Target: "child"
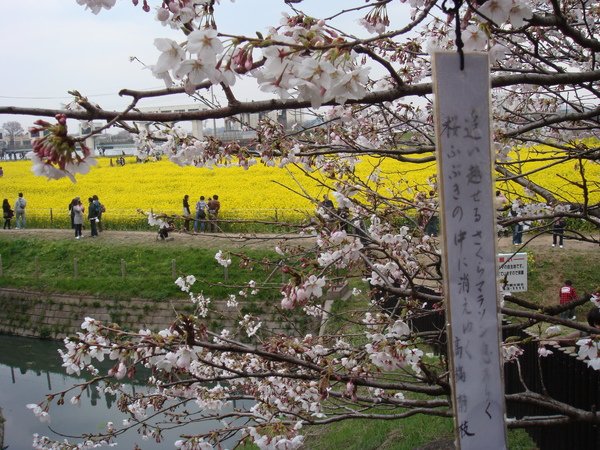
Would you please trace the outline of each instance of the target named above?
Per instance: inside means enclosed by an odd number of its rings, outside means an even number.
[[[173,220],[169,220],[169,221],[165,223],[159,228],[158,235],[159,236],[161,240],[169,240],[168,238],[168,234],[169,232],[174,230],[174,222]]]
[[[560,305],[564,305],[572,302],[577,300],[577,295],[575,290],[572,285],[572,280],[566,280],[564,286],[560,288]],[[560,317],[566,319],[571,318],[572,320],[576,319],[573,308],[561,312]]]

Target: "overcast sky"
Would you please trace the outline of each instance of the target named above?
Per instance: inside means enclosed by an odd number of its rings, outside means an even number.
[[[152,42],[157,36],[183,40],[180,33],[163,26],[155,18],[155,11],[144,13],[140,6],[134,7],[130,0],[119,0],[113,9],[94,15],[72,0],[1,0],[0,27],[0,57],[3,69],[0,73],[0,105],[9,106],[59,108],[71,99],[66,92],[74,88],[106,109],[114,109],[125,106],[128,99],[122,99],[116,94],[121,88],[142,89],[153,89],[165,86],[138,62],[129,62],[133,55],[149,66],[155,63],[159,54]],[[266,32],[268,26],[278,24],[282,11],[287,9],[283,0],[237,0],[234,4],[227,0],[222,0],[215,16],[221,32],[251,35],[256,31]],[[301,4],[306,11],[322,17],[349,6],[345,0],[305,0]],[[258,97],[256,84],[237,82],[235,92],[242,101]],[[190,99],[181,96],[177,98],[147,101],[139,106],[148,106],[191,103]],[[356,25],[357,15],[335,24],[346,29],[350,25],[355,33],[366,34]],[[2,116],[0,123],[16,119],[28,128],[36,117],[24,116]]]

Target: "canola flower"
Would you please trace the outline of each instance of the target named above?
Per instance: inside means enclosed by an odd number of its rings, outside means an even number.
[[[182,167],[165,160],[141,164],[135,163],[135,158],[129,157],[124,166],[110,165],[110,158],[98,158],[98,165],[92,168],[87,175],[78,177],[76,184],[67,179],[52,180],[34,175],[31,170],[32,162],[26,160],[5,162],[0,195],[12,204],[20,191],[28,201],[28,219],[37,218],[42,225],[49,225],[51,210],[53,221],[68,223],[68,205],[74,197],[80,197],[86,207],[88,196],[97,195],[107,211],[105,216],[113,222],[118,222],[123,226],[138,224],[146,219],[137,210],[165,214],[182,214],[182,197],[188,193],[192,211],[201,194],[207,198],[217,193],[222,203],[221,218],[230,219],[299,221],[315,213],[315,204],[311,200],[293,191],[299,191],[298,182],[302,184],[303,191],[314,199],[321,199],[329,190],[319,182],[306,177],[300,169],[290,167],[289,171],[274,167],[255,165],[246,170],[236,167],[210,169],[191,167]],[[408,185],[410,178],[415,183],[424,178],[422,173],[408,169],[402,181]],[[376,161],[361,163],[358,172],[363,172],[365,178],[372,174]],[[377,168],[380,173],[390,170],[395,173],[394,162],[390,160]],[[428,176],[434,172],[435,165],[431,165],[427,171]],[[320,176],[316,177],[326,183],[332,181]]]
[[[246,170],[236,167],[210,169],[191,167],[181,167],[166,160],[137,164],[134,157],[126,158],[125,166],[110,166],[110,158],[98,158],[98,163],[86,176],[79,176],[76,184],[67,179],[51,180],[33,175],[31,161],[3,161],[5,175],[1,178],[0,196],[13,204],[19,192],[23,192],[28,202],[28,219],[35,219],[38,226],[49,226],[51,216],[57,227],[68,223],[68,205],[73,198],[79,196],[87,207],[87,198],[97,194],[107,210],[105,218],[125,228],[138,226],[146,220],[136,210],[165,214],[182,214],[182,196],[189,194],[192,212],[200,196],[219,195],[222,204],[221,219],[300,221],[315,213],[315,203],[299,193],[299,182],[304,193],[318,201],[329,189],[321,183],[332,185],[332,181],[320,175],[313,179],[305,176],[300,169],[291,167],[287,170],[257,164]],[[397,162],[391,159],[363,158],[355,172],[364,180],[379,181],[382,195],[390,195],[399,191],[409,196],[418,190],[429,191],[429,183],[436,172],[436,164],[420,165]],[[566,199],[578,199],[580,191],[566,180],[578,180],[578,168],[574,161],[556,165],[532,176],[533,180],[554,191],[559,191]],[[585,167],[588,180],[600,180],[600,168],[598,164],[587,163]],[[523,162],[521,170],[525,172],[541,166],[542,162]],[[498,183],[499,188],[521,192],[515,185],[509,186],[505,183]],[[598,201],[600,194],[597,189],[592,195],[591,201]]]

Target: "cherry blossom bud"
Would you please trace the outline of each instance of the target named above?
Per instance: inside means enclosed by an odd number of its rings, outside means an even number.
[[[174,14],[178,14],[180,12],[180,8],[179,4],[175,1],[171,1],[168,7],[170,11]]]
[[[164,8],[159,8],[157,12],[157,20],[164,22],[168,20],[170,16],[170,14],[168,10]]]

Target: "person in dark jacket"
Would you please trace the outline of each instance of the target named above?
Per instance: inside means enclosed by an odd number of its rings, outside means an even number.
[[[95,237],[98,236],[97,224],[99,220],[98,216],[99,214],[99,203],[97,200],[97,196],[88,198],[89,203],[88,210],[88,219],[90,222],[91,233],[91,237]]]
[[[191,214],[189,202],[189,195],[185,194],[183,198],[183,215],[185,219],[184,220],[184,227],[186,231],[190,231],[190,225],[191,219],[189,218]]]
[[[11,229],[11,222],[13,215],[14,217],[14,212],[11,208],[9,201],[5,198],[3,201],[3,205],[2,206],[3,210],[4,224],[4,229]]]
[[[560,217],[553,223],[553,240],[552,247],[554,247],[558,244],[560,248],[563,248],[564,238],[564,232],[566,225],[566,221],[564,217]]]

